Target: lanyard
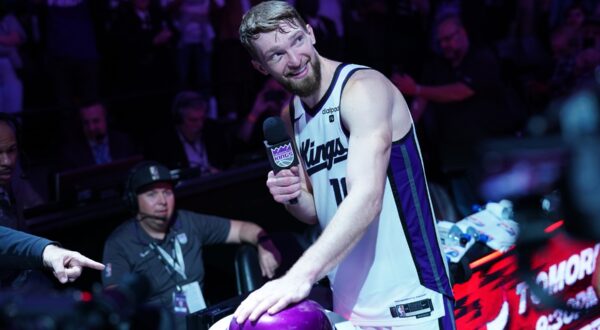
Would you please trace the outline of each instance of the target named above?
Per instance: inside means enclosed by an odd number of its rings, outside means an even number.
[[[180,244],[177,238],[174,238],[174,253],[177,260],[174,260],[173,257],[162,248],[153,242],[149,244],[151,249],[157,250],[159,254],[159,259],[163,262],[169,267],[176,271],[185,280],[187,280],[187,277],[185,273],[185,265],[183,256]]]

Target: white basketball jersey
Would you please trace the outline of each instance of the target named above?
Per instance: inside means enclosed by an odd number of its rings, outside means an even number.
[[[328,274],[332,286],[335,312],[351,320],[353,324],[363,326],[399,326],[429,321],[444,316],[443,295],[452,296],[446,268],[437,237],[422,164],[413,128],[407,135],[393,144],[381,213],[369,226],[363,237],[342,262]],[[369,68],[355,65],[341,64],[337,69],[329,89],[319,103],[312,110],[305,106],[297,96],[292,102],[291,113],[296,143],[302,160],[312,185],[317,215],[321,226],[326,227],[347,193],[345,180],[349,133],[343,126],[341,119],[344,110],[340,108],[342,91],[347,81],[355,71]]]

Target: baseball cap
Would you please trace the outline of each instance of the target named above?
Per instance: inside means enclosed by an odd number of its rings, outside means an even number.
[[[158,182],[168,182],[175,183],[176,181],[171,174],[169,169],[165,166],[155,161],[146,161],[135,166],[132,170],[129,177],[129,185],[130,192],[137,194],[141,191],[141,189],[151,184]]]

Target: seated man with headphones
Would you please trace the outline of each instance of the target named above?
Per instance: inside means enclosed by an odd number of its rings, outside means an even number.
[[[229,147],[230,143],[225,129],[218,123],[208,118],[209,106],[210,108],[208,95],[193,91],[182,91],[175,96],[171,111],[172,126],[162,128],[162,130],[150,135],[146,140],[144,151],[145,158],[159,161],[171,169],[182,169],[191,168],[198,169],[202,175],[212,174],[228,167],[230,154]]]
[[[59,166],[61,170],[68,170],[91,166],[104,164],[134,156],[139,153],[133,142],[127,134],[115,130],[110,127],[110,116],[105,104],[97,100],[81,105],[79,109],[79,119],[81,126],[73,130],[74,134],[65,143],[61,145]]]
[[[206,307],[201,288],[203,284],[204,274],[202,251],[203,246],[222,243],[248,243],[257,246],[260,266],[263,277],[272,278],[281,261],[279,252],[262,228],[253,223],[200,214],[188,211],[175,209],[174,186],[175,182],[168,168],[156,161],[145,161],[134,167],[130,173],[125,186],[125,199],[135,216],[115,229],[105,243],[103,261],[106,265],[102,278],[104,286],[116,285],[126,273],[134,273],[146,275],[151,283],[149,303],[158,304],[174,313],[178,329],[185,329],[185,316]]]

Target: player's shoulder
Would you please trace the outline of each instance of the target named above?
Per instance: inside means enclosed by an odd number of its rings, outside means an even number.
[[[376,70],[369,68],[361,70],[357,70],[348,80],[344,89],[344,99],[348,98],[352,99],[365,97],[368,99],[376,99],[384,97],[391,93],[390,84],[388,79],[383,74]]]
[[[356,66],[357,70],[354,72],[350,78],[351,81],[362,81],[367,80],[365,81],[376,80],[381,80],[379,79],[385,80],[386,78],[382,73],[375,69],[365,66]]]
[[[383,87],[388,85],[388,80],[383,74],[376,70],[371,68],[365,67],[364,69],[358,70],[352,74],[348,81],[346,85],[346,89],[360,89],[373,90],[374,88]]]

